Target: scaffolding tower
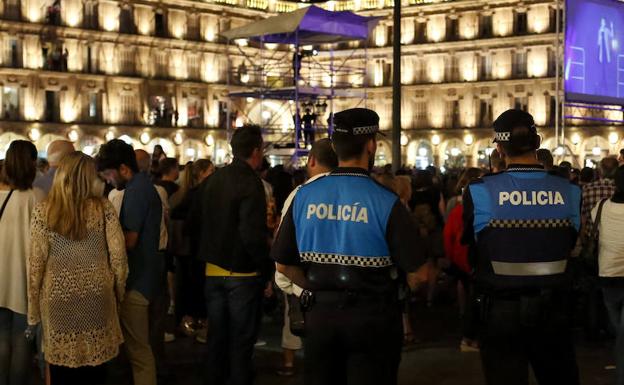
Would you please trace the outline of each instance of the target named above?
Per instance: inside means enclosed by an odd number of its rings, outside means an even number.
[[[228,83],[240,86],[237,91],[229,92],[228,131],[232,126],[232,119],[244,118],[263,127],[265,133],[277,139],[270,141],[267,151],[287,153],[296,159],[306,155],[315,133],[326,133],[330,135],[333,129],[334,99],[339,98],[358,100],[357,104],[366,104],[368,80],[367,69],[367,46],[370,34],[381,18],[360,16],[350,12],[331,12],[315,6],[310,6],[291,12],[275,16],[222,33],[228,42],[236,44],[244,58],[243,62],[229,68]],[[260,110],[255,120],[250,115],[248,105],[253,103]],[[362,42],[365,49],[364,59],[354,59],[355,54],[362,49]],[[242,49],[246,44],[253,44],[255,49]],[[247,115],[242,117],[232,115],[233,111]]]

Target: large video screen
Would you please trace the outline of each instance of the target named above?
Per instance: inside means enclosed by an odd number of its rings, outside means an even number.
[[[564,82],[567,100],[592,103],[616,104],[624,105],[624,3],[614,0],[566,0],[566,14]]]

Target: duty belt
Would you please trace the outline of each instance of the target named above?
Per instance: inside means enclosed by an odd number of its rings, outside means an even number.
[[[375,293],[356,291],[347,290],[343,291],[318,291],[313,293],[315,303],[325,303],[329,304],[334,303],[342,307],[352,305],[359,303],[388,303],[398,302],[398,295],[395,293]]]

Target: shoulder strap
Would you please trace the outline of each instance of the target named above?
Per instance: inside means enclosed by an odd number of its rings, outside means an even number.
[[[599,203],[598,210],[596,215],[596,219],[593,226],[590,239],[596,239],[601,221],[602,213],[604,204],[609,199],[604,199]]]
[[[2,206],[0,209],[0,221],[2,217],[9,200],[11,197],[14,191],[14,189],[11,189],[8,195],[4,201]]]

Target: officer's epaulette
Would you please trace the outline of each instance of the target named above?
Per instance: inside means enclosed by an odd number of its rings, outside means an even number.
[[[480,184],[484,183],[483,177],[480,178],[472,181],[468,184],[468,186],[473,185]],[[484,175],[484,177],[487,176],[497,175],[497,172],[496,174],[492,174]]]
[[[332,174],[330,173],[326,173],[326,174],[316,177],[314,180],[308,181],[298,186],[298,189],[302,189],[307,187],[313,185],[320,180],[322,180]]]
[[[501,174],[502,174],[506,171],[504,170],[501,171],[493,172],[492,171],[487,173],[482,176],[482,177],[486,177],[495,176]]]

